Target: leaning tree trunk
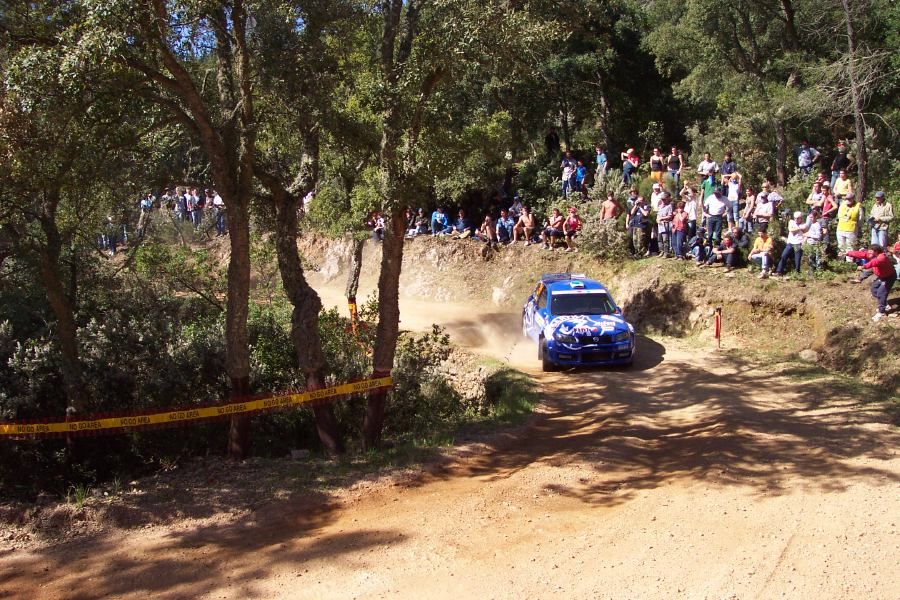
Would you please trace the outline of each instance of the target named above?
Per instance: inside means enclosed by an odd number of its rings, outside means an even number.
[[[858,202],[864,202],[867,191],[867,156],[865,122],[863,116],[863,102],[860,91],[856,68],[857,56],[857,45],[856,34],[849,0],[841,0],[841,4],[844,11],[848,41],[849,61],[848,73],[850,82],[851,99],[853,106],[854,121],[857,144],[857,175],[858,179],[856,194]]]
[[[304,373],[308,390],[320,389],[323,384],[323,368],[325,363],[318,323],[322,305],[319,295],[306,281],[297,245],[297,210],[299,203],[295,195],[282,189],[275,192],[276,220],[276,247],[279,269],[286,294],[293,307],[291,319],[291,335],[300,368]],[[319,439],[328,453],[333,455],[345,453],[345,449],[331,402],[312,405]]]
[[[384,236],[382,260],[378,286],[379,314],[373,358],[373,377],[382,377],[390,375],[393,366],[399,332],[399,283],[402,266],[404,244],[405,210],[403,203],[397,202],[385,231]],[[383,426],[387,394],[387,390],[375,390],[369,395],[363,429],[363,445],[365,449],[372,449],[380,445]]]
[[[356,334],[358,326],[358,314],[357,295],[362,266],[365,238],[352,238],[353,245],[345,295],[347,299],[353,333]]]

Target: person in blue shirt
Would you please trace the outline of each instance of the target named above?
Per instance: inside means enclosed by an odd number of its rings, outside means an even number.
[[[587,169],[581,160],[577,160],[577,166],[575,172],[575,186],[574,190],[584,193],[586,192],[584,185],[585,185],[585,181]]]
[[[515,221],[509,214],[507,210],[501,210],[499,218],[496,223],[496,233],[498,241],[505,244],[509,243],[511,240],[513,229],[515,225]]]
[[[595,174],[597,179],[602,179],[605,175],[607,164],[607,157],[605,151],[599,144],[596,148],[596,161],[597,165]]]
[[[460,209],[458,212],[458,216],[450,232],[467,238],[472,232],[465,216],[464,210]]]
[[[446,234],[450,233],[451,229],[449,226],[449,222],[442,207],[438,207],[433,213],[431,217],[431,225],[432,235]]]

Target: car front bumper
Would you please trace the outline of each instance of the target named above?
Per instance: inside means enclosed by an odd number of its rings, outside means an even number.
[[[626,364],[633,360],[634,352],[634,342],[627,341],[614,344],[597,345],[564,344],[557,342],[548,344],[549,359],[555,364],[575,366],[592,366]]]

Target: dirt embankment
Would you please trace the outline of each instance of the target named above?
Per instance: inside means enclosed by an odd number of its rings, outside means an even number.
[[[900,358],[890,351],[900,345],[900,318],[892,318],[875,325],[870,319],[875,307],[866,285],[853,285],[841,279],[796,281],[759,280],[743,269],[726,278],[720,269],[700,270],[690,263],[661,259],[649,259],[617,265],[598,262],[584,255],[545,251],[536,246],[505,247],[485,260],[478,242],[429,237],[410,240],[405,247],[401,295],[431,302],[471,302],[493,305],[500,311],[516,310],[524,301],[540,272],[581,271],[607,284],[631,321],[643,332],[706,340],[712,339],[715,307],[723,308],[723,343],[728,349],[774,355],[794,355],[808,349],[816,354],[804,353],[823,366],[865,378],[886,387],[900,388]],[[317,267],[312,280],[333,286],[343,284],[350,243],[307,234],[298,242],[308,262]],[[381,256],[379,244],[366,244],[360,297],[364,297],[375,289]]]

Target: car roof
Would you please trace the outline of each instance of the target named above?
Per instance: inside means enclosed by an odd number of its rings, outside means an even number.
[[[541,280],[551,293],[555,292],[573,290],[590,290],[607,291],[605,286],[594,280],[586,277],[581,274],[559,273],[542,274]]]

